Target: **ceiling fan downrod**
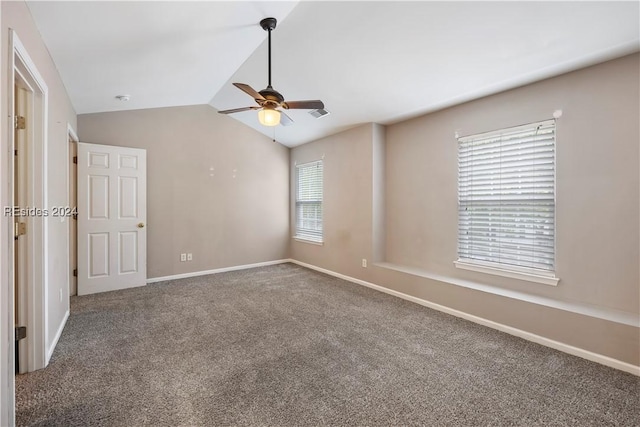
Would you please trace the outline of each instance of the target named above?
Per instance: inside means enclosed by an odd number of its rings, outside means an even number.
[[[268,32],[268,88],[272,89],[271,80],[271,31],[275,29],[277,24],[276,18],[271,17],[260,20],[260,24],[263,29]]]

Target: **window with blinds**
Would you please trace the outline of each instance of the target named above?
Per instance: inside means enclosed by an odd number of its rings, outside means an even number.
[[[296,166],[296,227],[295,238],[317,242],[323,242],[323,236],[322,205],[323,195],[323,164],[321,160],[309,163],[303,164]]]
[[[555,120],[550,120],[477,135],[459,138],[458,204],[459,212],[458,255],[461,261],[508,270],[548,273],[555,270]]]

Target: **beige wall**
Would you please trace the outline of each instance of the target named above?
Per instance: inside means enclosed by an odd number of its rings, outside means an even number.
[[[48,205],[41,208],[50,208],[54,206],[66,206],[68,202],[67,172],[68,168],[67,152],[68,148],[67,125],[76,128],[76,115],[57,70],[24,2],[1,2],[2,12],[2,89],[9,88],[10,69],[6,58],[10,58],[9,29],[13,29],[25,47],[48,88],[48,116],[46,164],[47,170],[46,178]],[[47,287],[47,317],[46,346],[49,351],[69,307],[68,282],[69,278],[68,259],[68,219],[64,220],[49,218],[47,235],[48,241],[48,251],[46,279]],[[3,205],[11,205],[9,178],[6,173],[12,159],[4,148],[2,152],[2,195]],[[6,118],[11,114],[7,96],[2,96],[1,115]],[[6,245],[2,244],[3,253],[2,262],[6,266]],[[7,230],[9,218],[3,217],[3,229]],[[10,134],[6,133],[2,136],[3,145],[7,143]],[[3,274],[3,287],[8,285],[8,278]],[[62,290],[62,302],[59,298]],[[13,132],[10,128],[5,132]]]
[[[231,118],[219,114],[209,105],[164,108],[78,115],[80,141],[147,149],[148,277],[152,278],[288,258],[288,244],[287,233],[289,225],[288,203],[289,155],[288,149]],[[180,262],[179,253],[194,253],[192,262]]]
[[[360,267],[362,258],[371,259],[372,255],[372,158],[372,139],[375,125],[367,124],[338,134],[296,147],[291,152],[291,224],[290,237],[295,234],[295,165],[323,159],[323,218],[324,244],[320,245],[292,240],[292,258],[355,277],[368,273]]]
[[[639,253],[638,238],[638,175],[639,125],[638,54],[593,67],[391,126],[387,130],[387,261],[422,268],[436,274],[486,283],[565,300],[591,304],[638,314],[640,304],[638,266]],[[555,109],[563,109],[563,115],[557,122],[557,219],[556,272],[561,281],[557,288],[483,275],[456,269],[452,262],[456,257],[457,209],[457,147],[454,132],[467,135],[550,118]],[[410,193],[419,197],[407,197]]]
[[[368,125],[291,149],[291,162],[315,159],[325,153],[325,246],[315,246],[292,240],[292,258],[552,339],[636,365],[640,363],[638,317],[640,300],[639,125],[639,55],[636,54],[386,127],[384,155],[380,153],[380,143],[374,126]],[[456,269],[457,201],[457,150],[455,132],[465,135],[551,118],[557,108],[564,112],[557,125],[557,273],[562,281],[555,287]],[[387,261],[362,269],[361,258]]]

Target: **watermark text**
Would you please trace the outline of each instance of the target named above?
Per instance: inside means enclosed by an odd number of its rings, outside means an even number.
[[[3,210],[5,218],[6,217],[71,217],[77,215],[77,208],[68,206],[56,206],[49,208],[51,209],[32,207],[10,206],[5,206]]]

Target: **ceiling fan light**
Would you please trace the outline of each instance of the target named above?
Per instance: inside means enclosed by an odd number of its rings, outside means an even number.
[[[258,112],[259,121],[262,125],[267,126],[275,126],[279,124],[281,115],[280,112],[274,109],[264,108]]]

